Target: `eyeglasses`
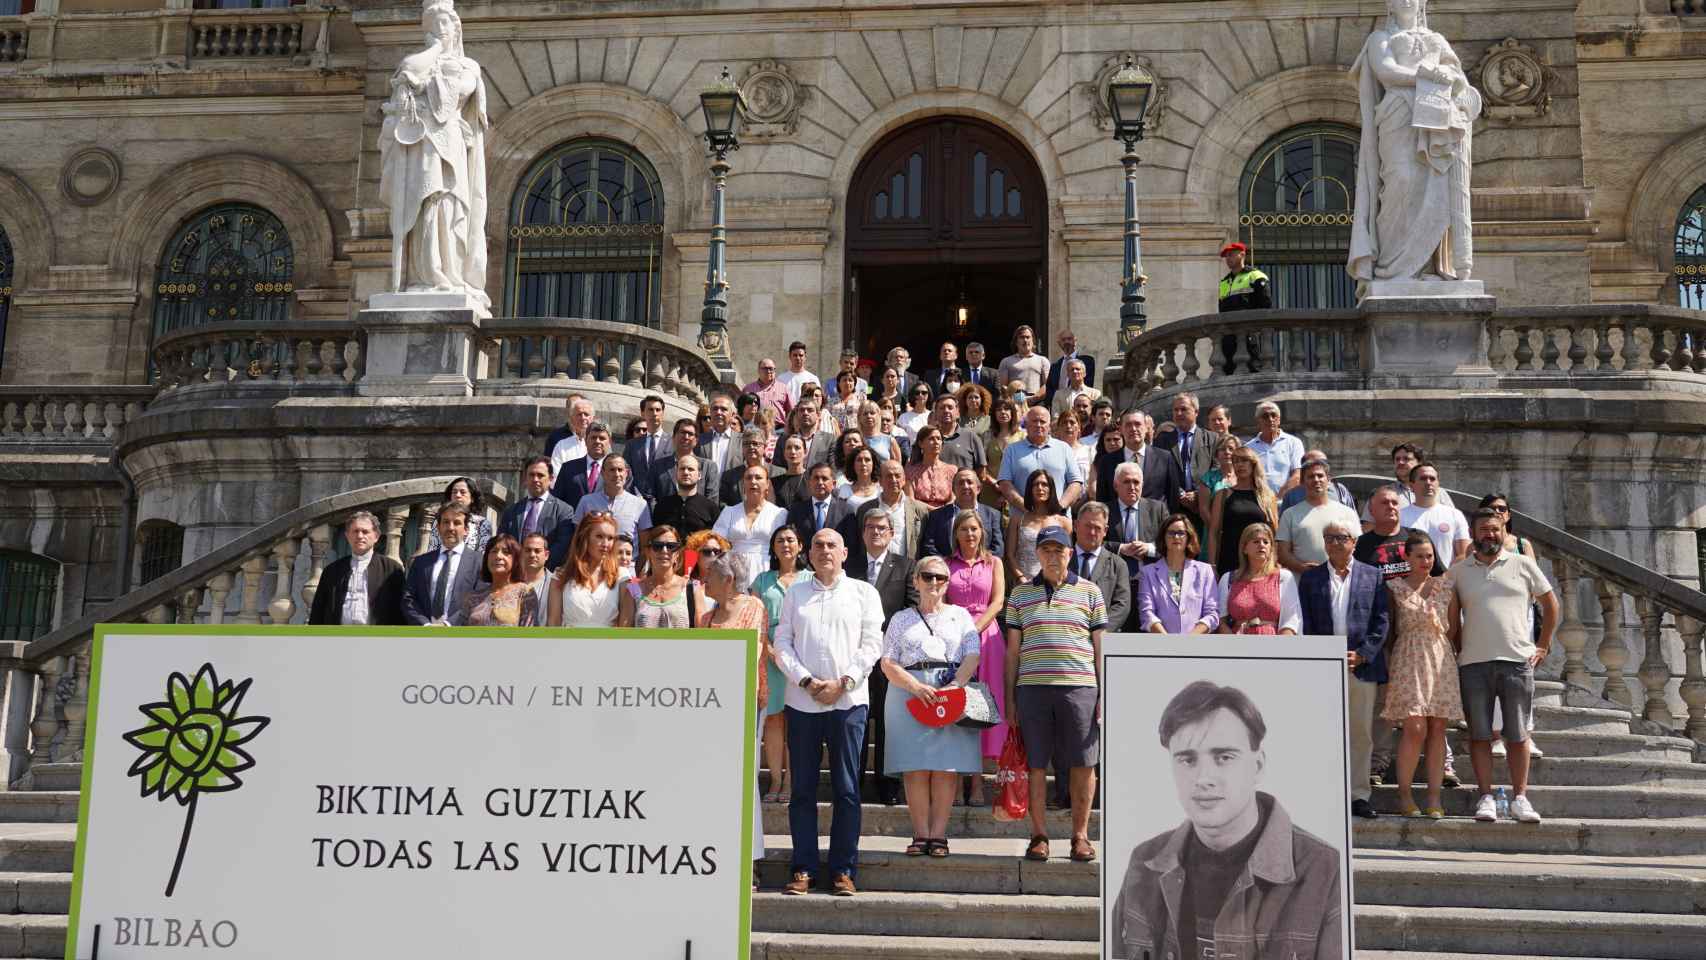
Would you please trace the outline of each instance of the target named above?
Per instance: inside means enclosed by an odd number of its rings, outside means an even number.
[[[1325,534],[1324,541],[1330,543],[1340,543],[1349,542],[1353,539],[1350,535],[1344,534]]]
[[[722,556],[725,552],[723,549],[712,546],[705,546],[699,551],[700,555],[705,558],[714,558]]]
[[[934,584],[942,584],[948,582],[949,576],[937,573],[919,573],[918,578],[922,581]]]
[[[655,552],[673,552],[681,548],[680,542],[668,541],[670,542],[655,542],[649,545],[649,549]]]
[[[1181,530],[1171,530],[1166,532],[1166,537],[1170,539],[1188,539],[1188,532]]]

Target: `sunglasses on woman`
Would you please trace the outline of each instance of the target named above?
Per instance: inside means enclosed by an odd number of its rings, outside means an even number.
[[[948,582],[949,576],[937,573],[920,573],[918,576],[920,580],[934,584],[939,584]]]
[[[656,552],[674,552],[680,548],[680,543],[671,541],[667,542],[655,542],[649,545],[649,549]]]
[[[707,558],[714,558],[722,556],[725,551],[721,548],[713,546],[705,546],[699,551],[701,556]]]

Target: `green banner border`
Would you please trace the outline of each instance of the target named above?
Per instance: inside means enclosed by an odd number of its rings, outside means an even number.
[[[352,639],[375,637],[404,637],[412,639],[428,636],[557,640],[618,639],[696,639],[746,642],[743,774],[741,778],[742,842],[736,863],[750,864],[756,788],[758,635],[756,630],[688,629],[485,627],[369,627],[221,624],[100,624],[93,630],[82,776],[80,788],[72,887],[65,947],[65,960],[76,960],[90,801],[94,787],[94,765],[105,637],[123,635],[277,636]],[[750,869],[730,871],[738,885],[740,908],[736,960],[746,960],[750,953],[752,897]]]

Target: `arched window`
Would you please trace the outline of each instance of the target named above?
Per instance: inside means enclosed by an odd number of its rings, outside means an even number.
[[[0,369],[3,369],[5,339],[9,306],[13,290],[14,266],[14,257],[11,245],[4,228],[0,226]]]
[[[248,204],[223,204],[199,212],[182,225],[162,252],[156,280],[153,332],[155,338],[179,329],[215,323],[281,324],[289,320],[293,288],[292,280],[294,263],[291,241],[282,223],[271,212]]]
[[[18,551],[0,550],[0,640],[31,640],[47,633],[53,628],[59,590],[60,565],[47,558]]]
[[[146,584],[178,568],[182,563],[184,532],[182,527],[166,521],[158,521],[144,525],[139,536],[141,554],[138,585]]]
[[[1286,130],[1259,149],[1243,174],[1240,186],[1240,237],[1250,248],[1250,262],[1270,276],[1275,307],[1304,308],[1338,308],[1355,306],[1355,285],[1346,270],[1355,193],[1358,140],[1354,130],[1333,124],[1310,124]]]
[[[1675,259],[1673,271],[1677,281],[1680,306],[1693,309],[1706,309],[1706,185],[1702,185],[1685,203],[1678,215],[1675,231]],[[4,307],[0,306],[0,317]]]
[[[505,300],[510,315],[584,318],[658,326],[661,318],[661,262],[664,215],[662,190],[655,171],[643,157],[625,145],[603,140],[580,140],[561,145],[538,161],[522,180],[511,205]]]

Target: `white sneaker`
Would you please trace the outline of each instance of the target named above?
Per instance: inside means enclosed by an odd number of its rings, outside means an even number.
[[[1540,823],[1542,818],[1525,795],[1518,795],[1511,800],[1509,806],[1512,819],[1521,823],[1536,824]]]
[[[1493,743],[1491,750],[1492,756],[1497,757],[1506,757],[1507,753],[1506,744],[1502,738],[1496,738]]]
[[[1484,794],[1479,797],[1475,810],[1475,820],[1483,822],[1495,822],[1497,818],[1497,811],[1495,797],[1491,794]]]
[[[1535,740],[1531,739],[1527,740],[1528,744],[1529,755],[1531,759],[1543,757],[1546,755]]]

